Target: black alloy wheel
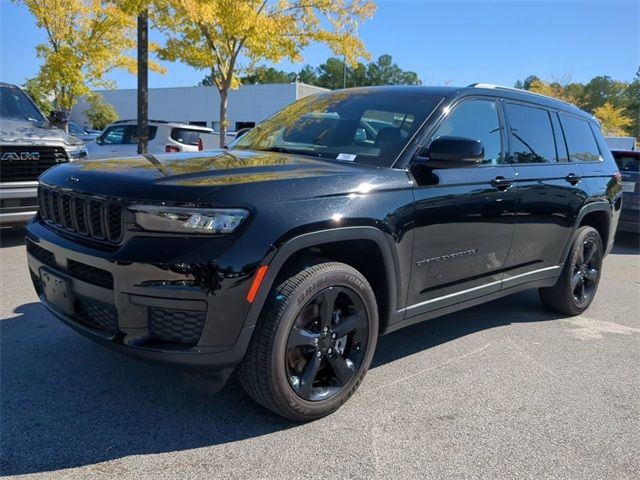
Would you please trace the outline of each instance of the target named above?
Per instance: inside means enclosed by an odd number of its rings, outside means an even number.
[[[352,289],[341,287],[329,287],[316,294],[300,311],[290,331],[287,344],[286,365],[289,381],[295,392],[305,400],[314,401],[327,399],[334,395],[352,380],[362,363],[368,337],[368,321],[363,302]]]
[[[539,295],[542,303],[552,311],[571,316],[578,315],[585,311],[595,297],[601,274],[604,251],[601,238],[597,230],[590,226],[582,226],[575,233],[573,242],[565,263],[556,285],[539,289]]]
[[[288,419],[295,421],[308,421],[318,419],[335,411],[350,398],[360,385],[372,361],[378,335],[378,309],[375,295],[367,280],[359,271],[344,263],[308,260],[306,265],[291,270],[273,289],[256,325],[247,353],[237,370],[241,384],[250,397],[263,406]]]

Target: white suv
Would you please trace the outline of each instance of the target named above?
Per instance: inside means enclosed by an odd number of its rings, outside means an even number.
[[[199,150],[199,141],[201,136],[216,136],[212,129],[205,127],[194,125],[153,120],[149,120],[149,132],[148,153],[155,154],[170,152],[194,152]],[[122,120],[114,123],[106,128],[100,136],[93,142],[87,143],[88,158],[93,159],[129,156],[137,155],[137,120]]]

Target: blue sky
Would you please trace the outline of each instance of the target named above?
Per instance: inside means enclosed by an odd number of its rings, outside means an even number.
[[[640,64],[640,4],[638,0],[622,1],[592,0],[577,2],[561,0],[549,1],[426,1],[377,1],[378,9],[373,19],[361,26],[360,34],[373,58],[388,52],[403,69],[416,71],[425,84],[437,85],[447,82],[458,86],[478,81],[509,85],[532,73],[548,79],[570,77],[572,81],[585,82],[596,75],[608,75],[619,80],[631,80]],[[36,28],[34,21],[25,7],[6,0],[0,0],[0,80],[19,84],[38,73],[39,61],[35,56],[35,45],[45,40],[44,32]],[[151,73],[150,87],[195,85],[205,73],[177,63],[165,63],[169,73],[163,76]],[[315,45],[304,51],[304,62],[315,66],[323,62],[331,53],[326,47]],[[136,88],[136,77],[124,72],[115,72],[110,77],[122,88]],[[298,70],[300,66],[283,61],[278,67],[288,70]],[[162,37],[156,32],[151,32],[152,40],[161,41]]]

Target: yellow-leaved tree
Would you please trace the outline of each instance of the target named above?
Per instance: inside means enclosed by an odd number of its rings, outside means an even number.
[[[227,126],[228,91],[239,86],[239,73],[259,60],[277,62],[285,58],[295,62],[301,61],[301,50],[313,42],[325,43],[337,55],[344,56],[347,62],[355,65],[358,58],[369,58],[364,46],[357,36],[358,24],[374,15],[375,4],[370,0],[173,0],[157,10],[155,22],[165,33],[168,38],[165,47],[160,50],[160,57],[170,61],[182,61],[198,69],[210,70],[212,82],[220,94],[220,143],[223,147]]]
[[[610,136],[625,136],[629,134],[628,130],[632,123],[632,119],[624,115],[624,108],[617,108],[609,102],[607,102],[600,107],[594,109],[593,114],[599,121],[604,134]]]
[[[45,30],[47,41],[36,46],[37,56],[43,60],[39,73],[33,81],[37,82],[39,88],[52,94],[54,108],[68,113],[81,96],[89,95],[92,88],[114,88],[114,83],[105,79],[106,75],[114,69],[123,69],[134,74],[136,70],[136,60],[126,54],[136,47],[135,18],[113,2],[106,0],[16,0],[25,5],[36,19],[37,26]],[[151,64],[151,68],[160,72],[164,70],[155,64]]]

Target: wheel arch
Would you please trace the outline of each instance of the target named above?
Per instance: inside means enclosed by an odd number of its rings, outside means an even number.
[[[612,217],[611,210],[611,206],[606,201],[598,201],[584,206],[579,213],[574,228],[574,232],[579,228],[586,225],[590,226],[596,229],[600,235],[603,245],[604,252],[608,252],[613,242],[613,236],[611,230]]]
[[[266,273],[245,320],[245,327],[255,324],[268,299],[268,294],[292,265],[302,267],[304,259],[311,257],[343,262],[359,270],[367,279],[376,293],[381,329],[401,315],[398,311],[399,284],[396,280],[399,276],[396,254],[384,232],[374,227],[362,226],[360,227],[346,227],[320,231],[299,235],[288,240],[263,261],[262,265],[269,265]],[[374,252],[378,255],[372,258],[368,257]],[[358,251],[353,251],[353,246],[358,246]]]

